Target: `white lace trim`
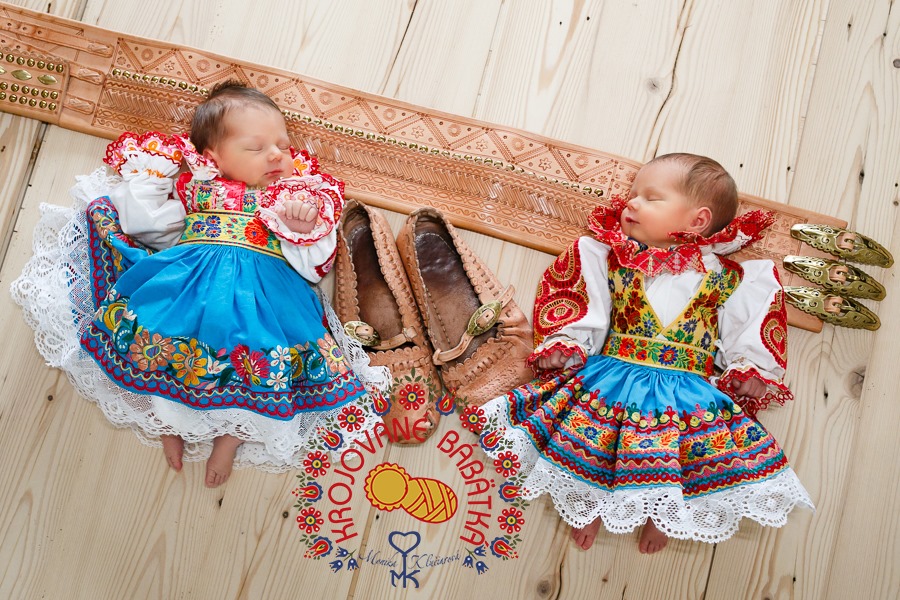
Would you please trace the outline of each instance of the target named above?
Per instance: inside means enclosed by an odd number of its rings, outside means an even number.
[[[649,518],[669,537],[714,543],[728,539],[737,531],[740,520],[745,517],[767,526],[780,527],[786,523],[788,513],[799,503],[814,510],[812,502],[793,470],[789,468],[776,476],[760,482],[748,484],[685,501],[680,487],[673,486],[638,489],[619,489],[609,492],[574,477],[558,468],[540,455],[524,431],[511,425],[508,418],[507,399],[500,397],[484,405],[485,414],[491,431],[504,430],[502,445],[487,453],[494,459],[502,452],[511,451],[517,456],[521,466],[519,473],[525,477],[518,484],[524,499],[534,499],[545,493],[549,494],[560,516],[573,528],[583,528],[599,517],[608,531],[615,533],[629,533]]]
[[[79,394],[97,403],[112,425],[130,428],[144,444],[160,447],[159,435],[179,435],[186,440],[184,459],[188,461],[205,460],[211,452],[213,439],[227,433],[246,441],[240,446],[235,462],[235,467],[254,466],[273,473],[301,467],[309,449],[324,449],[317,433],[322,428],[340,432],[346,445],[361,439],[382,420],[374,412],[367,397],[353,403],[362,410],[365,420],[361,430],[349,433],[339,427],[337,417],[343,408],[301,414],[289,421],[278,421],[239,409],[198,411],[162,398],[133,393],[114,384],[79,344],[80,335],[92,320],[93,312],[88,244],[87,203],[106,194],[119,178],[106,176],[105,169],[99,169],[90,175],[81,177],[71,191],[74,201],[72,209],[46,204],[40,205],[41,217],[34,234],[33,256],[9,289],[13,298],[22,308],[25,321],[35,332],[35,345],[50,366],[62,369]],[[367,355],[360,345],[346,335],[323,292],[319,292],[332,332],[358,378],[370,391],[390,389],[391,377],[388,368],[370,366]]]

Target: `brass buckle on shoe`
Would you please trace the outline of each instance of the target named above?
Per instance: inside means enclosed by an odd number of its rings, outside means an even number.
[[[416,335],[416,330],[410,327],[406,327],[398,334],[385,340],[381,340],[377,331],[370,325],[362,321],[350,321],[344,324],[344,329],[348,336],[358,341],[366,348],[377,351],[388,350],[396,348],[403,344],[414,340]]]
[[[841,295],[876,300],[882,300],[886,294],[885,288],[877,281],[866,273],[848,264],[833,260],[815,257],[788,255],[783,258],[784,266],[790,271],[799,275],[808,281],[821,285],[825,290]]]
[[[454,348],[445,351],[435,350],[433,357],[434,364],[440,365],[461,356],[474,338],[490,330],[499,320],[503,308],[512,298],[514,294],[514,287],[509,285],[497,299],[483,304],[473,313],[468,322],[467,327],[459,342]]]
[[[822,289],[803,286],[785,286],[786,301],[800,310],[813,315],[830,324],[851,328],[874,330],[880,328],[880,320],[874,313],[854,300],[837,295],[828,294]]]
[[[467,325],[466,333],[474,337],[484,333],[494,326],[499,319],[502,304],[499,300],[495,300],[479,307],[472,315]]]
[[[380,343],[380,337],[377,331],[370,325],[362,321],[349,321],[344,324],[344,329],[348,336],[356,340],[366,347],[374,346]]]
[[[826,225],[808,224],[796,224],[791,229],[791,236],[806,243],[811,246],[847,260],[867,264],[884,267],[890,267],[893,263],[893,257],[887,249],[870,238],[861,234],[844,229]]]

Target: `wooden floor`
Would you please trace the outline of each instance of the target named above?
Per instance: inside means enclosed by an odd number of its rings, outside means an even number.
[[[0,421],[0,598],[96,599],[189,598],[613,598],[894,599],[900,597],[900,497],[897,378],[900,285],[894,271],[865,268],[887,286],[889,300],[870,304],[885,325],[876,334],[826,326],[820,334],[791,329],[788,379],[797,397],[792,405],[767,411],[761,420],[779,439],[817,506],[816,513],[797,509],[780,531],[745,523],[733,539],[717,545],[675,541],[653,558],[638,554],[635,535],[602,535],[590,551],[577,550],[549,502],[537,501],[525,511],[518,559],[478,558],[490,568],[483,574],[464,566],[463,519],[472,518],[469,488],[438,440],[460,429],[451,417],[422,448],[377,447],[366,463],[397,462],[415,476],[434,477],[456,488],[461,503],[458,515],[444,525],[425,525],[399,510],[388,514],[371,508],[356,477],[350,503],[356,535],[340,545],[360,559],[361,569],[332,572],[326,559],[307,559],[294,509],[296,473],[277,475],[242,469],[221,490],[202,487],[202,464],[188,464],[181,475],[167,470],[160,451],[142,446],[128,430],[114,430],[95,406],[74,394],[63,373],[44,366],[21,315],[6,293],[0,294],[2,323]],[[900,11],[892,0],[671,0],[351,0],[315,1],[35,0],[14,3],[116,30],[210,50],[436,109],[504,124],[641,160],[673,150],[707,154],[723,162],[744,192],[839,217],[900,255]],[[26,262],[40,202],[65,204],[74,176],[96,168],[107,141],[0,113],[0,218],[4,290]],[[520,305],[530,311],[535,282],[552,257],[468,233],[471,244],[506,283],[516,283]],[[391,556],[390,532],[420,532],[418,589],[402,586],[378,560]],[[322,486],[350,480],[332,473]]]

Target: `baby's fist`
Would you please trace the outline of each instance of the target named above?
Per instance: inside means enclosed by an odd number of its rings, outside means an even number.
[[[290,199],[273,209],[275,213],[292,232],[304,234],[311,232],[315,226],[318,215],[318,206],[310,201],[313,199],[301,200]]]

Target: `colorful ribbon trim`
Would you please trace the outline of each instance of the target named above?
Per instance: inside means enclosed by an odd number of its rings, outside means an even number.
[[[610,332],[602,351],[602,354],[633,363],[694,373],[708,378],[713,372],[713,355],[699,348],[685,344],[666,340],[659,340],[639,336],[625,335],[614,332]]]
[[[178,244],[192,244],[205,243],[236,246],[248,249],[279,258],[284,259],[279,240],[266,226],[263,221],[254,215],[239,212],[220,210],[210,210],[188,214],[185,219],[185,229]]]

